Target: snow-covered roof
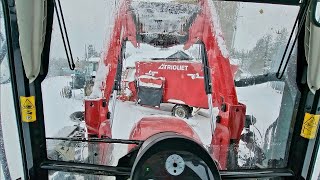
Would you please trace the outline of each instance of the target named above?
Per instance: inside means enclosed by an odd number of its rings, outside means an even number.
[[[166,58],[171,59],[192,59],[189,55],[184,52],[180,50],[178,51],[177,52],[173,54]]]
[[[174,54],[183,49],[183,45],[179,45],[164,49],[159,48],[146,44],[141,43],[139,48],[135,48],[131,43],[127,43],[126,46],[126,52],[127,56],[124,61],[124,67],[135,67],[135,62],[140,61],[150,61],[154,58],[166,58]],[[184,51],[182,52],[184,53],[191,58],[194,58],[193,54],[192,56],[192,51],[196,51],[198,47],[195,45]]]

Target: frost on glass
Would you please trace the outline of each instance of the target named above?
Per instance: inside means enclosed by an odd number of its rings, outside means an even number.
[[[4,16],[2,7],[2,2],[0,2],[0,179],[17,179],[23,176],[23,171],[19,140],[17,126],[16,121],[17,123],[16,116],[14,106],[12,89],[10,73],[9,64],[7,45],[7,40],[5,28]]]
[[[4,122],[5,121],[3,120],[8,118],[8,113],[3,114],[5,113],[2,112],[6,109],[2,105],[5,104],[5,98],[2,96],[6,96],[10,95],[11,91],[10,87],[10,77],[8,65],[7,52],[6,38],[5,35],[4,20],[2,7],[2,3],[1,2],[0,13],[0,66],[0,102],[1,100],[0,107],[0,163],[1,161],[0,168],[0,178],[11,177],[10,172],[10,170],[8,164],[7,152],[8,150],[4,147],[6,147],[5,140],[6,134],[5,136],[6,131],[7,130],[3,129],[7,127]],[[10,118],[10,113],[9,116]]]
[[[62,4],[71,46],[77,69],[71,71],[68,67],[63,48],[57,20],[55,18],[51,48],[49,73],[42,85],[46,131],[47,137],[65,137],[88,138],[88,131],[84,119],[84,101],[94,101],[105,97],[110,114],[111,137],[115,139],[132,139],[140,120],[146,117],[172,119],[160,124],[153,124],[159,129],[176,121],[181,122],[195,134],[194,138],[198,140],[209,153],[225,148],[227,153],[236,153],[235,159],[228,159],[224,170],[237,169],[277,168],[286,166],[290,125],[296,101],[299,97],[295,83],[296,51],[293,52],[283,78],[280,80],[275,77],[298,10],[296,7],[248,3],[208,1],[209,11],[217,48],[223,58],[235,68],[231,85],[234,81],[237,100],[246,106],[246,113],[254,125],[243,129],[239,142],[226,147],[218,146],[211,146],[212,140],[210,109],[205,105],[208,101],[205,93],[202,55],[203,45],[199,42],[186,49],[184,45],[188,39],[189,28],[199,13],[203,10],[196,0],[156,0],[152,1],[140,0],[133,0],[131,4],[121,5],[127,1],[105,0],[97,1],[77,0],[78,8],[74,9],[73,0],[62,0]],[[77,142],[47,139],[48,159],[108,165],[113,165],[130,150],[130,145],[118,144]],[[116,64],[109,63],[110,53],[116,52],[116,48],[120,41],[111,42],[117,34],[116,20],[124,16],[121,12],[121,7],[128,8],[127,14],[132,15],[136,30],[136,39],[129,38],[122,41],[122,53],[117,54],[122,65],[121,73],[114,77],[120,82],[118,91],[113,92],[113,88],[107,87],[106,79],[115,73]],[[218,115],[222,107],[213,107],[212,113],[215,120],[219,121]],[[197,97],[195,103],[178,97],[182,95]],[[176,96],[161,97],[170,92]],[[137,86],[143,87],[138,91],[132,91]],[[191,86],[187,85],[190,81],[198,82]],[[120,37],[127,35],[122,29]],[[218,78],[226,78],[227,74],[223,74]],[[192,73],[181,73],[192,69]],[[213,158],[218,158],[217,154],[211,154]],[[213,72],[217,67],[209,67]],[[113,82],[108,85],[116,86]],[[112,92],[105,92],[109,88]],[[169,86],[167,82],[173,82]],[[157,90],[151,92],[152,88]],[[160,74],[167,71],[167,74]]]

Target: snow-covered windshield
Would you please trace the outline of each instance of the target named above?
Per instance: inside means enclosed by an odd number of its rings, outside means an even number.
[[[200,143],[219,164],[219,168],[224,170],[237,169],[276,168],[286,167],[288,146],[290,142],[290,128],[299,94],[295,85],[296,51],[291,57],[283,79],[276,79],[275,75],[299,9],[294,6],[203,0],[201,4],[194,0],[157,0],[151,1],[133,0],[131,4],[127,1],[115,0],[61,0],[76,68],[83,73],[76,73],[70,70],[65,56],[57,19],[54,19],[51,48],[49,72],[42,85],[46,133],[47,137],[58,137],[105,138],[135,140],[143,140],[156,133],[167,131],[175,132],[191,138]],[[121,157],[134,149],[134,145],[97,143],[78,143],[53,139],[47,140],[48,158],[53,159],[101,164],[116,165]],[[207,69],[210,83],[205,77]],[[212,91],[206,89],[206,85],[212,87]],[[55,172],[51,177],[58,176]],[[98,64],[98,69],[93,68]],[[203,64],[207,58],[207,64]]]

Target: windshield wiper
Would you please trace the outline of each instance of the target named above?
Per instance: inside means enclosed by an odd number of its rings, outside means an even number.
[[[64,18],[61,6],[60,0],[56,0],[55,2],[54,0],[54,5],[56,12],[57,18],[59,25],[60,31],[62,38],[63,43],[67,58],[69,66],[70,69],[73,70],[75,69],[75,66],[73,58],[72,53],[68,36],[67,32]],[[59,12],[58,10],[56,1],[57,2],[58,2],[59,8]],[[63,30],[62,27],[61,21],[62,19],[63,26]],[[68,48],[67,49],[66,42],[68,46]],[[61,20],[60,19],[59,15],[60,17],[61,15]],[[65,33],[65,38],[64,36]],[[70,54],[70,59],[69,57]]]
[[[302,4],[296,19],[293,27],[287,44],[282,58],[276,74],[276,76],[279,80],[280,79],[282,78],[286,69],[290,58],[294,48],[296,42],[303,26],[305,21],[308,9],[309,6],[311,1],[307,1],[305,0],[303,4]],[[289,53],[285,64],[280,74],[280,71],[281,69],[290,44],[296,27],[299,19],[302,21],[299,24],[297,34],[296,34],[292,45]]]

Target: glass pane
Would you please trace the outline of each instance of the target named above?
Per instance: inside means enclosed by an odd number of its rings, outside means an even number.
[[[14,105],[13,98],[11,81],[9,65],[7,51],[7,47],[4,17],[2,6],[2,0],[0,3],[0,164],[0,179],[14,179],[23,178],[23,170],[19,139],[18,135]]]
[[[47,137],[109,138],[118,139],[143,140],[156,133],[171,131],[190,137],[203,145],[222,170],[239,169],[275,168],[286,167],[289,141],[289,130],[296,102],[300,97],[295,85],[296,49],[292,55],[282,80],[275,79],[275,75],[299,9],[291,6],[249,3],[208,1],[206,7],[194,0],[187,1],[173,0],[155,1],[133,0],[130,4],[115,0],[102,0],[93,2],[85,0],[61,0],[72,50],[76,66],[74,72],[69,69],[62,42],[57,19],[54,20],[49,73],[42,85]],[[100,143],[76,143],[63,140],[48,139],[48,152],[49,158],[70,161],[115,165],[120,158],[133,149],[134,145],[108,145]],[[213,108],[209,107],[204,80],[210,75],[213,88],[212,96]],[[103,159],[99,158],[104,152],[110,158]],[[87,157],[99,157],[91,162]],[[71,147],[72,153],[64,152]],[[202,64],[208,58],[208,65]],[[202,28],[197,28],[203,24],[208,25]],[[208,68],[212,73],[206,74]],[[74,9],[74,2],[78,8]]]

